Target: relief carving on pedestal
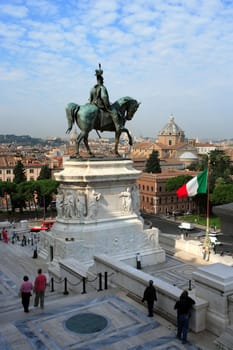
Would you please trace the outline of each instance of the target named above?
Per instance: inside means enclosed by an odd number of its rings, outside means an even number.
[[[124,213],[131,213],[133,208],[132,207],[132,199],[131,188],[129,187],[127,187],[126,191],[121,192],[120,194],[120,198],[122,198],[121,207],[121,211]]]
[[[138,187],[135,183],[132,187],[131,195],[132,197],[132,207],[134,212],[139,216],[140,214],[140,199]]]
[[[75,191],[67,191],[65,196],[64,199],[64,213],[63,213],[65,218],[69,219],[71,218],[75,218]]]
[[[60,189],[58,189],[58,192],[56,196],[56,204],[57,216],[58,218],[62,218],[63,217],[64,203],[64,192]]]
[[[139,211],[140,205],[140,200],[138,188],[136,184],[132,185],[134,186],[128,187],[127,187],[125,191],[121,192],[119,196],[122,200],[121,205],[121,209],[122,213],[131,213],[133,212],[136,213],[139,217],[140,213],[140,209]]]
[[[88,218],[93,219],[95,219],[97,216],[99,208],[99,201],[101,197],[101,193],[95,192],[95,190],[92,190],[88,195]]]
[[[85,194],[81,191],[71,190],[66,190],[58,189],[58,193],[56,197],[56,202],[57,216],[58,218],[67,219],[80,219],[86,216],[87,212],[86,203],[86,198]]]

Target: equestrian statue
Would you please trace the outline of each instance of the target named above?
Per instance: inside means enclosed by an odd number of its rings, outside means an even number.
[[[115,149],[114,149],[116,156],[120,157],[118,149],[121,133],[124,132],[128,135],[129,145],[132,145],[132,138],[128,130],[125,126],[126,121],[132,119],[140,104],[134,99],[128,96],[120,98],[112,104],[110,104],[107,88],[103,84],[104,81],[103,76],[103,71],[99,63],[99,69],[96,70],[96,74],[97,84],[91,89],[89,102],[84,105],[79,105],[75,103],[69,103],[66,107],[66,113],[68,124],[68,128],[66,133],[70,133],[75,122],[81,131],[77,138],[76,149],[76,157],[80,157],[79,146],[80,148],[80,142],[83,141],[90,156],[94,158],[94,154],[91,151],[88,142],[88,138],[90,131],[95,130],[100,137],[98,131],[111,131],[115,132]]]

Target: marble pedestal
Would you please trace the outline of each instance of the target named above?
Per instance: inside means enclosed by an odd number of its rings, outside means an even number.
[[[200,267],[193,273],[193,277],[195,281],[196,289],[196,296],[208,301],[209,305],[208,306],[206,318],[206,328],[215,334],[220,335],[229,324],[230,322],[229,315],[229,311],[230,299],[233,294],[233,271],[232,267],[219,263]]]
[[[63,266],[66,259],[75,259],[85,266],[90,267],[94,261],[93,256],[99,254],[106,254],[117,259],[124,260],[136,267],[136,256],[138,252],[146,265],[165,261],[165,252],[160,247],[158,241],[158,230],[155,228],[144,230],[144,223],[139,211],[139,193],[136,182],[141,172],[133,168],[131,159],[70,159],[64,163],[64,170],[55,174],[56,180],[60,182],[56,203],[57,211],[57,218],[52,230],[44,234],[41,241],[40,255],[49,260],[53,265],[62,262]]]
[[[224,234],[231,235],[233,236],[232,226],[233,224],[233,203],[230,203],[222,205],[218,206],[214,206],[213,209],[213,211],[216,215],[220,217],[221,221],[221,229]]]

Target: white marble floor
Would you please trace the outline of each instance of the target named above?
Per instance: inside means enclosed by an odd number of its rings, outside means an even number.
[[[190,332],[188,344],[183,345],[175,336],[177,328],[155,313],[154,318],[148,318],[146,307],[129,298],[124,292],[115,289],[99,292],[95,291],[82,295],[81,293],[77,295],[71,294],[65,296],[61,293],[46,291],[45,310],[31,308],[28,315],[23,312],[21,302],[17,295],[23,274],[28,274],[33,280],[38,267],[42,267],[46,272],[46,263],[39,259],[32,259],[32,247],[25,247],[9,245],[0,242],[0,254],[1,258],[0,275],[0,350],[61,350],[70,349],[95,350],[99,349],[104,350],[135,350],[150,349],[169,350],[184,349],[195,350],[199,349],[206,350],[214,349],[213,343],[214,337],[206,332],[197,335]],[[94,333],[82,334],[69,330],[66,326],[66,322],[70,317],[85,313],[91,313],[103,316],[106,320],[106,327]],[[165,264],[161,269],[161,277],[168,277]],[[171,268],[174,263],[169,257],[167,264],[167,269],[172,273]],[[182,274],[185,264],[177,262],[177,268]]]

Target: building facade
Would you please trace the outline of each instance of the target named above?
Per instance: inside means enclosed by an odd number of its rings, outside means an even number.
[[[137,181],[139,189],[140,197],[140,210],[146,213],[160,214],[167,215],[172,214],[178,212],[186,213],[187,212],[192,212],[196,210],[196,203],[190,198],[186,198],[178,199],[175,191],[166,191],[166,182],[171,178],[181,175],[187,174],[191,176],[195,176],[198,172],[185,172],[173,171],[173,172],[154,174],[143,173]]]

